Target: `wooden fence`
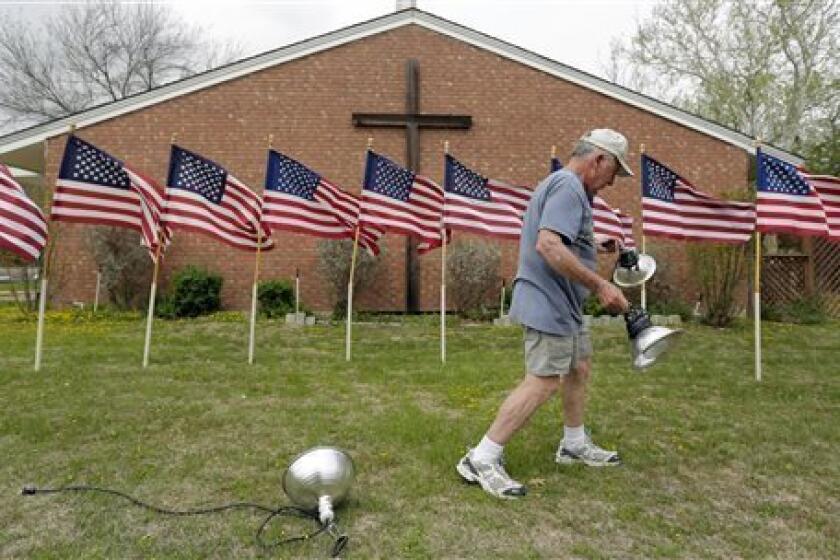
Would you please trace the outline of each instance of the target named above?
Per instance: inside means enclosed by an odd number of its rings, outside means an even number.
[[[762,260],[761,289],[762,303],[772,305],[789,303],[803,297],[819,297],[829,314],[835,317],[840,317],[840,243],[831,243],[823,239],[807,239],[802,247],[808,252],[800,254],[773,254],[764,256]]]

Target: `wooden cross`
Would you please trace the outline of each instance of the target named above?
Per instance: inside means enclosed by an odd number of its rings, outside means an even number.
[[[410,170],[416,172],[420,163],[420,129],[469,129],[473,123],[470,115],[450,115],[420,114],[419,93],[418,61],[410,58],[406,64],[406,81],[407,85],[406,112],[401,114],[375,113],[352,113],[353,125],[359,127],[404,128],[406,133],[406,161]],[[406,240],[406,312],[419,312],[419,296],[420,290],[418,265],[415,239],[409,236]]]

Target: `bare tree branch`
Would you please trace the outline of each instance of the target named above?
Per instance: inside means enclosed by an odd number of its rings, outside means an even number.
[[[129,4],[112,0],[64,6],[54,17],[39,25],[27,25],[10,17],[0,28],[0,126],[17,128],[77,112],[106,101],[114,101],[229,62],[239,57],[242,49],[229,43],[201,40],[201,29],[179,20],[171,9],[165,5],[144,3]]]

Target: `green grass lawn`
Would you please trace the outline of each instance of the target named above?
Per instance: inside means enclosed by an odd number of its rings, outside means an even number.
[[[500,501],[461,481],[453,468],[468,444],[478,442],[503,398],[523,374],[520,330],[451,322],[447,365],[439,364],[438,327],[433,316],[356,325],[353,362],[345,363],[342,325],[298,329],[271,322],[258,323],[257,365],[247,366],[247,322],[229,314],[214,320],[156,321],[150,368],[142,369],[143,324],[139,316],[89,320],[58,312],[48,317],[42,372],[32,371],[36,325],[12,308],[0,310],[0,397],[2,404],[0,487],[0,558],[273,558],[326,557],[329,543],[325,537],[263,553],[252,538],[263,517],[243,510],[205,517],[164,517],[104,495],[20,496],[22,485],[96,484],[118,489],[158,505],[184,509],[246,500],[273,506],[288,504],[279,481],[292,456],[315,444],[336,444],[350,451],[359,472],[350,500],[338,510],[340,526],[350,534],[347,558],[840,558],[840,461],[837,456],[840,413],[840,322],[814,326],[764,325],[764,382],[753,381],[752,326],[721,330],[689,325],[678,352],[643,374],[632,373],[623,330],[599,328],[587,423],[598,444],[619,449],[626,464],[614,470],[556,466],[552,458],[561,433],[558,403],[543,408],[506,450],[509,471],[532,488],[525,500]],[[280,518],[267,537],[275,539],[311,529],[306,523]]]

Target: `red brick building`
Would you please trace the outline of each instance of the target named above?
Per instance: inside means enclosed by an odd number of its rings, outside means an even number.
[[[640,236],[639,152],[643,144],[647,152],[702,188],[711,191],[746,186],[752,145],[749,137],[487,35],[416,9],[408,9],[282,48],[144,93],[0,138],[0,161],[37,174],[36,179],[53,186],[69,127],[75,125],[79,136],[165,182],[172,133],[182,146],[218,162],[259,192],[263,189],[268,135],[273,134],[274,148],[297,159],[348,190],[360,191],[367,138],[373,136],[376,151],[405,163],[406,133],[398,128],[370,129],[353,126],[353,113],[404,113],[406,105],[406,60],[418,61],[420,113],[470,115],[473,125],[467,130],[422,130],[418,171],[442,183],[444,140],[458,158],[486,176],[519,184],[535,184],[547,174],[551,145],[557,145],[559,158],[565,160],[576,139],[593,127],[613,127],[628,136],[636,178],[618,178],[614,187],[603,192],[604,199],[636,217],[636,236]],[[248,308],[254,257],[200,235],[178,232],[162,267],[162,285],[174,270],[192,263],[223,274],[225,308]],[[292,277],[297,267],[303,274],[302,301],[315,310],[327,310],[333,304],[316,270],[316,237],[277,233],[277,248],[264,256],[262,278]],[[95,282],[95,265],[86,244],[83,224],[52,224],[57,239],[55,272],[62,277],[53,296],[55,302],[92,301]],[[405,246],[403,238],[389,235],[378,289],[358,294],[357,309],[401,310],[405,308]],[[420,258],[419,308],[432,311],[439,306],[440,253],[436,251]],[[510,278],[515,270],[517,244],[501,241],[504,276]],[[681,245],[663,243],[660,255],[679,267]],[[796,156],[768,148],[791,162]]]

